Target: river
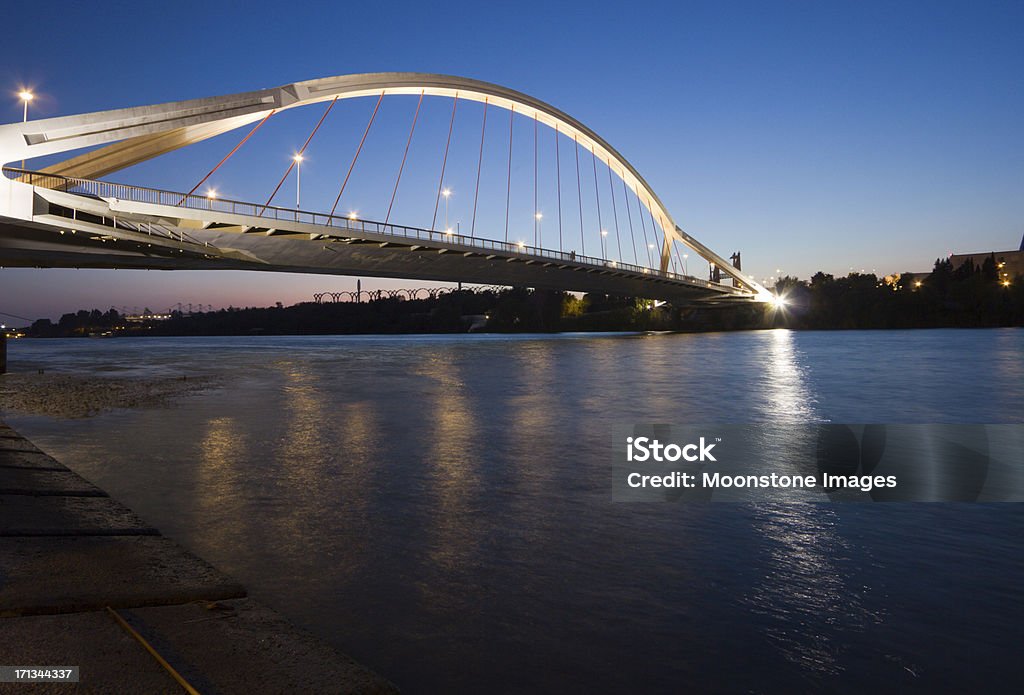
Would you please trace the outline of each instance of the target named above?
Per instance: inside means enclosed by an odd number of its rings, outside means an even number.
[[[1000,691],[1024,689],[1019,651],[1024,635],[1024,508],[1020,504],[620,503],[611,501],[609,431],[622,423],[872,422],[877,423],[1020,423],[1024,418],[1024,329],[817,332],[767,331],[681,335],[625,335],[180,338],[16,341],[10,345],[11,371],[61,371],[118,377],[210,376],[220,385],[160,407],[112,411],[75,421],[7,413],[9,423],[168,535],[245,584],[253,596],[396,682],[405,692],[640,691],[741,692]]]

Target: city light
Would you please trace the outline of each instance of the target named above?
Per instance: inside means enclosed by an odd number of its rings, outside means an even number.
[[[543,217],[542,213],[538,212],[534,215],[537,220],[541,220]]]
[[[444,232],[446,235],[450,236],[454,233],[453,232],[452,228],[448,227],[450,228],[445,229]]]
[[[21,90],[18,95],[21,100],[25,102],[31,101],[34,97],[33,93],[27,90]]]
[[[348,215],[348,219],[352,221],[354,221],[358,219],[358,215],[356,211],[350,211]]]
[[[774,310],[781,310],[786,307],[788,303],[787,299],[783,296],[778,294],[770,295],[770,301],[772,305]]]
[[[206,197],[210,200],[214,200],[217,196],[217,192],[215,189],[211,188],[206,190]]]
[[[524,241],[521,240],[517,242],[517,246],[521,249],[525,248],[525,244]]]

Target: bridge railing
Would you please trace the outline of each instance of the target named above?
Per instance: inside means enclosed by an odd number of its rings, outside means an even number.
[[[481,251],[491,251],[519,256],[525,259],[587,265],[601,270],[632,273],[704,287],[734,291],[732,287],[690,276],[608,259],[543,248],[522,243],[513,243],[428,229],[392,224],[357,218],[193,194],[188,194],[125,184],[72,177],[20,169],[4,167],[3,172],[7,177],[31,185],[96,198],[107,198],[259,218],[268,222],[281,221],[307,224],[335,229],[353,234],[366,233],[399,237],[406,241],[413,240],[466,247]]]

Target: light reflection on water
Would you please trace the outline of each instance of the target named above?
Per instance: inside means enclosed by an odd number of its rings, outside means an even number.
[[[202,339],[24,342],[11,352],[12,368],[131,372],[135,375],[217,374],[226,386],[165,409],[111,413],[75,423],[11,416],[11,423],[133,508],[150,522],[246,584],[252,594],[389,676],[410,692],[444,690],[695,690],[790,692],[812,688],[851,692],[871,687],[927,691],[958,686],[1000,690],[1020,674],[1012,655],[1024,616],[1019,594],[1024,517],[1019,506],[760,504],[619,505],[611,503],[608,458],[610,428],[617,423],[758,422],[1014,422],[1024,413],[1021,331],[811,332],[766,331],[708,335]],[[784,431],[765,427],[766,449],[785,448]],[[948,658],[961,649],[970,650],[970,663]]]

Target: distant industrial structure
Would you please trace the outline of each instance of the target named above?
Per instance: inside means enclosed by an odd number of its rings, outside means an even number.
[[[1017,275],[1024,275],[1024,237],[1022,237],[1020,248],[1016,250],[961,254],[951,254],[949,258],[954,270],[970,262],[976,267],[980,267],[989,259],[994,260],[1000,282],[1009,284]]]

